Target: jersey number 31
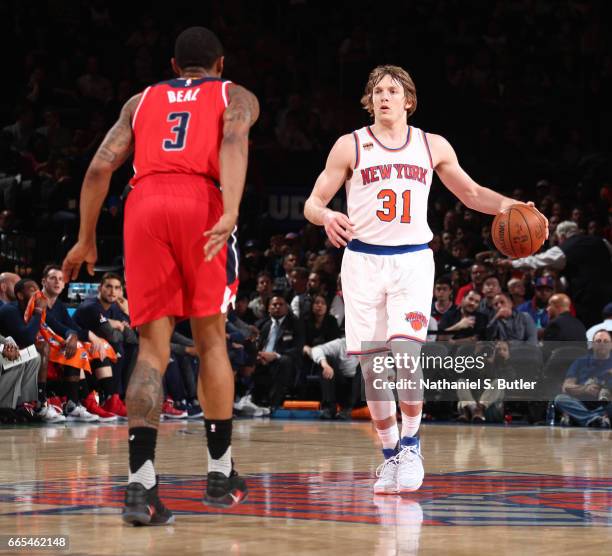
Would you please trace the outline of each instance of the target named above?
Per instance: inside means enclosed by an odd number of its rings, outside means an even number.
[[[183,150],[186,141],[189,121],[191,114],[188,112],[173,112],[168,114],[167,121],[171,123],[177,123],[169,130],[174,133],[174,137],[163,139],[162,146],[165,151],[174,151]]]
[[[384,189],[378,192],[377,198],[383,200],[382,210],[377,210],[376,214],[379,219],[384,222],[391,222],[397,217],[397,195],[395,191],[391,189]],[[411,190],[406,190],[401,194],[402,198],[402,202],[400,222],[403,223],[410,223],[411,219],[410,214]]]

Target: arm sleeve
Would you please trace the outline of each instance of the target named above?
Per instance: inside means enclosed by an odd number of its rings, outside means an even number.
[[[47,317],[46,321],[52,330],[66,339],[72,334],[76,334],[80,341],[88,341],[88,335],[89,331],[78,326],[70,316],[64,304],[58,300],[55,304],[61,304],[56,310],[52,311],[47,310]]]
[[[312,358],[314,362],[318,364],[324,359],[330,359],[339,358],[341,354],[341,346],[342,340],[343,339],[339,338],[312,348]]]
[[[545,268],[550,268],[558,270],[562,270],[566,264],[566,258],[564,252],[557,246],[555,246],[542,253],[526,257],[513,260],[512,263],[512,268],[528,268],[534,270]]]
[[[27,325],[23,320],[23,316],[17,307],[10,305],[5,305],[0,312],[0,330],[12,336],[20,348],[24,348],[35,343],[38,332],[40,328],[41,315],[35,312]]]

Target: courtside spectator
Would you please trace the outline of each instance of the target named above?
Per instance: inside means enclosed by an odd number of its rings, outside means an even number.
[[[535,292],[533,298],[516,307],[518,311],[528,313],[534,321],[538,332],[538,337],[540,337],[544,329],[548,324],[549,320],[547,309],[548,301],[554,292],[554,280],[552,276],[546,275],[535,279],[534,286]]]
[[[273,292],[272,287],[272,280],[271,275],[267,272],[260,272],[257,276],[257,283],[256,290],[257,294],[249,303],[248,308],[252,310],[257,320],[263,319],[266,315],[269,302]]]
[[[590,426],[606,428],[610,428],[610,416],[612,412],[612,406],[610,394],[612,359],[612,339],[610,333],[606,330],[600,330],[594,334],[591,353],[578,359],[570,366],[563,384],[563,393],[555,397],[555,406],[563,414],[561,424],[568,424],[573,422],[581,426]]]
[[[21,358],[19,347],[10,339],[0,335],[0,409],[15,409],[27,402],[36,402],[38,398],[37,378],[42,358],[35,352],[35,357],[21,362],[17,361]],[[56,422],[51,419],[44,419],[47,411],[45,407],[44,417],[41,411],[38,416],[49,422]],[[63,420],[62,416],[58,416],[58,420]]]
[[[563,221],[557,226],[555,234],[558,244],[539,254],[513,260],[505,259],[498,261],[499,265],[515,268],[528,268],[533,270],[548,268],[562,271],[569,283],[569,293],[575,305],[577,316],[588,328],[598,322],[603,304],[612,298],[612,253],[610,244],[599,237],[586,235],[581,232],[575,222]]]
[[[527,342],[534,345],[537,344],[537,334],[535,324],[530,316],[526,313],[519,312],[513,309],[511,298],[506,293],[501,293],[495,296],[493,305],[496,311],[495,316],[489,321],[486,331],[486,339],[491,340],[497,340]]]
[[[289,310],[286,300],[280,296],[275,296],[270,299],[269,312],[270,317],[262,326],[258,344],[259,350],[257,358],[258,363],[253,375],[254,387],[252,399],[256,405],[261,406],[269,405],[273,410],[281,406],[294,381],[295,375],[301,360],[304,343],[304,330],[302,322],[295,317]]]
[[[464,296],[470,291],[474,290],[482,294],[482,286],[487,274],[487,269],[483,264],[477,263],[471,266],[470,272],[471,282],[459,288],[455,297],[455,304],[459,306]],[[464,259],[467,253],[462,253],[461,256],[453,254],[459,259]]]
[[[431,310],[431,318],[439,322],[444,314],[453,307],[452,294],[452,283],[450,277],[447,275],[443,275],[435,279],[432,305]]]
[[[510,358],[509,344],[504,341],[497,341],[492,357],[487,358],[486,377],[492,379],[490,388],[476,390],[472,389],[457,389],[459,416],[456,421],[465,422],[482,423],[486,421],[493,422],[502,422],[504,415],[503,403],[505,391],[497,387],[497,378],[506,378],[513,375],[514,371],[509,362]]]
[[[323,295],[317,294],[313,298],[310,314],[304,315],[305,341],[306,346],[313,347],[331,341],[340,337],[341,333],[337,320],[328,311],[328,304],[326,299]]]
[[[483,281],[482,290],[482,298],[478,310],[487,316],[487,323],[494,317],[497,312],[493,304],[496,296],[502,292],[500,278],[495,275],[490,275]]]
[[[20,280],[20,276],[14,273],[8,272],[4,272],[0,274],[0,306],[3,304],[15,301],[14,291],[14,287],[16,283]]]
[[[612,332],[612,302],[606,305],[603,309],[602,313],[603,321],[593,326],[587,330],[586,335],[587,339],[589,342],[593,340],[593,337],[596,331],[603,329]]]
[[[289,253],[284,256],[282,265],[283,275],[275,278],[273,285],[273,291],[281,294],[286,297],[290,296],[292,288],[290,275],[292,270],[294,269],[298,262],[297,256],[293,253]]]
[[[339,338],[312,348],[305,348],[305,354],[321,367],[321,385],[322,395],[320,419],[331,419],[350,420],[352,410],[356,400],[360,383],[357,372],[359,361],[356,356],[347,355],[345,338]],[[342,409],[336,413],[336,406],[339,400]]]
[[[507,289],[512,301],[514,308],[518,309],[518,306],[525,302],[525,285],[522,279],[516,278],[511,278],[507,284]]]
[[[296,317],[300,318],[309,313],[312,305],[312,299],[307,290],[309,271],[303,267],[295,267],[290,273],[290,285],[294,294],[291,300],[290,305],[291,310]]]
[[[250,299],[248,294],[244,293],[239,293],[236,298],[235,307],[233,313],[242,321],[248,325],[255,325],[255,322],[258,320],[252,310],[249,306]]]
[[[584,324],[570,313],[571,301],[567,295],[563,294],[555,294],[550,297],[547,307],[547,311],[549,318],[549,322],[544,331],[542,337],[545,342],[570,341],[585,343],[586,331]]]
[[[442,317],[438,326],[438,340],[441,341],[459,342],[464,343],[481,340],[485,337],[487,322],[487,317],[482,313],[478,309],[481,299],[481,294],[473,289],[464,296],[459,307],[455,306],[448,310]]]

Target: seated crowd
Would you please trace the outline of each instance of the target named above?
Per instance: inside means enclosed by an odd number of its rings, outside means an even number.
[[[434,284],[428,342],[438,344],[449,354],[484,353],[498,377],[540,376],[554,385],[543,399],[554,402],[562,423],[609,427],[610,404],[612,304],[607,296],[595,302],[590,294],[575,287],[579,280],[568,281],[564,269],[572,264],[570,251],[563,266],[546,254],[568,239],[562,235],[581,237],[575,222],[560,222],[542,254],[509,263],[484,250],[469,260],[453,247],[445,249],[439,234],[432,241],[438,272]],[[320,418],[350,420],[353,408],[362,404],[359,358],[347,355],[344,337],[344,309],[339,269],[339,252],[330,248],[308,225],[302,232],[271,237],[269,248],[262,250],[254,240],[246,242],[240,273],[240,289],[226,322],[228,352],[236,378],[235,414],[255,417],[275,414],[287,400],[320,401]],[[130,327],[129,308],[120,274],[104,273],[96,297],[71,307],[64,301],[65,285],[59,265],[46,266],[39,281],[8,272],[0,274],[0,338],[3,370],[0,376],[0,407],[5,420],[31,418],[53,423],[66,421],[115,421],[127,417],[123,399],[138,348],[138,331]],[[197,398],[197,361],[188,322],[179,322],[172,340],[170,362],[164,377],[165,399],[162,414],[167,419],[200,418],[203,412]],[[546,405],[505,401],[502,389],[460,391],[450,406],[427,399],[426,418],[503,422],[516,413],[532,422],[543,422]],[[531,358],[512,359],[517,347],[530,350]],[[575,350],[558,365],[561,351]],[[594,310],[604,319],[595,323]],[[606,240],[595,238],[609,248]]]

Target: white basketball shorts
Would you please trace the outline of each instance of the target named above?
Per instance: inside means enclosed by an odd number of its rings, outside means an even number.
[[[345,324],[347,352],[354,355],[384,351],[380,343],[386,343],[392,340],[413,340],[423,343],[426,339],[432,299],[434,274],[433,252],[428,248],[416,251],[397,254],[375,254],[356,251],[347,248],[344,253],[341,272],[342,289],[345,306]],[[380,250],[384,253],[386,248],[380,246]]]

